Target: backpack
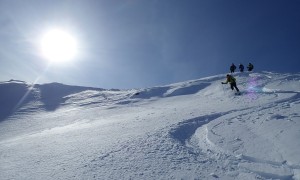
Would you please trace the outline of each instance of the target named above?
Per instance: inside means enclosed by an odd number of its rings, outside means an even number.
[[[230,75],[228,78],[228,82],[231,83],[236,82],[236,79],[232,76]]]

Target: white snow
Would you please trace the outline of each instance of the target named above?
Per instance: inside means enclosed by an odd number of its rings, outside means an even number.
[[[108,90],[93,88],[70,86],[56,83],[41,85],[29,85],[24,82],[13,80],[0,83],[0,179],[143,179],[300,179],[300,74],[284,74],[267,72],[257,73],[239,73],[235,74],[242,95],[234,95],[229,86],[220,84],[225,80],[225,74],[163,86],[143,89],[121,90]]]

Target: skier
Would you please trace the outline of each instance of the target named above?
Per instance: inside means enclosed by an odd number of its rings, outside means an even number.
[[[254,67],[250,62],[247,67],[248,69],[248,71],[252,71]]]
[[[240,72],[243,72],[244,70],[244,65],[242,64],[239,65]]]
[[[235,87],[236,90],[238,95],[240,93],[239,89],[238,89],[236,84],[236,80],[232,75],[228,74],[227,73],[227,77],[226,82],[222,82],[222,84],[225,84],[230,83],[230,86],[233,91]]]
[[[235,73],[234,72],[236,68],[236,67],[233,62],[232,65],[231,64],[230,69],[231,73]]]

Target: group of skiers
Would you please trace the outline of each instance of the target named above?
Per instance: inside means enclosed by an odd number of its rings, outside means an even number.
[[[232,65],[230,67],[230,72],[233,73],[235,72],[236,68],[236,67],[233,62]],[[247,67],[247,68],[249,72],[253,70],[254,67],[252,63],[249,63]],[[244,65],[243,64],[239,64],[239,68],[240,72],[244,72]]]
[[[223,84],[227,84],[229,83],[232,90],[236,89],[238,95],[239,93],[240,95],[240,92],[236,84],[236,79],[231,75],[233,73],[235,72],[236,68],[236,67],[233,62],[232,65],[230,67],[230,72],[232,73],[230,74],[227,74],[226,79],[226,81],[221,83]],[[253,64],[249,63],[247,67],[248,71],[250,72],[252,71],[254,67]],[[244,65],[242,64],[240,64],[239,67],[240,72],[244,72]]]

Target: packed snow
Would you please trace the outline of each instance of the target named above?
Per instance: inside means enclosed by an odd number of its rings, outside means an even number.
[[[168,85],[142,89],[122,90],[113,90],[65,85],[57,83],[34,85],[20,81],[12,80],[0,83],[0,179],[6,180],[13,179],[164,179],[300,179],[300,74],[285,74],[268,72],[248,73],[234,73],[238,86],[241,91],[241,95],[235,95],[228,85],[221,85],[225,80],[225,74]]]

